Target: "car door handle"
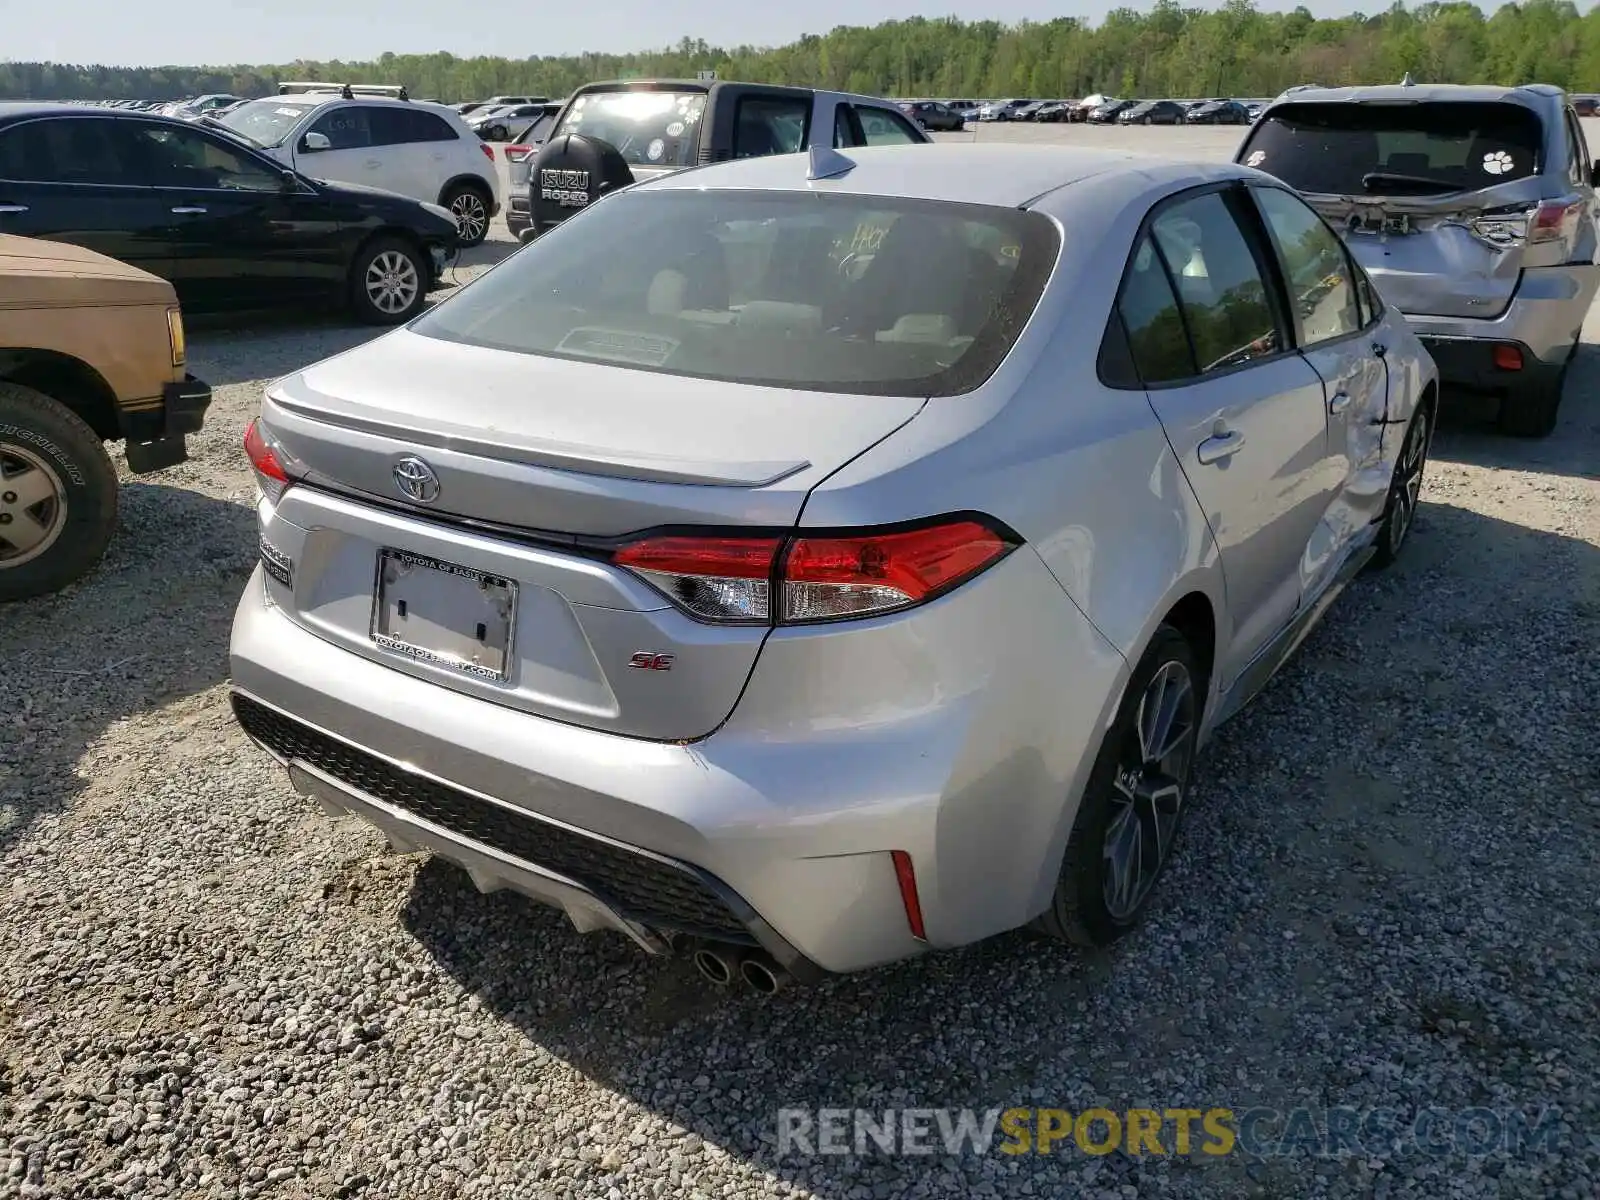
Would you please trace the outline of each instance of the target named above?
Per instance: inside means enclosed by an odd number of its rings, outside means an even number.
[[[1198,460],[1203,465],[1211,465],[1229,458],[1243,447],[1245,440],[1244,435],[1238,431],[1229,431],[1214,435],[1201,442],[1197,449]]]
[[[368,169],[379,169],[382,165],[381,160],[367,160],[364,165]]]
[[[208,210],[202,206],[173,206],[170,211],[174,214],[187,215],[205,214]]]
[[[20,214],[29,211],[28,206],[9,204],[0,204],[0,214]]]
[[[1333,395],[1328,402],[1328,410],[1330,414],[1337,415],[1343,412],[1351,403],[1351,397],[1348,392],[1341,390]]]

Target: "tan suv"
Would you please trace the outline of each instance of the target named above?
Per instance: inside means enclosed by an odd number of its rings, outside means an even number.
[[[117,475],[103,443],[124,440],[130,471],[145,474],[186,460],[185,435],[199,431],[211,399],[210,388],[185,372],[184,325],[171,283],[88,249],[51,241],[0,235],[0,603],[52,592],[86,574],[101,558],[116,523]]]

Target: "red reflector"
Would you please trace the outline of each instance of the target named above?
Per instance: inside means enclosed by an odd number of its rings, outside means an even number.
[[[779,544],[778,538],[695,537],[668,537],[650,539],[627,546],[615,552],[613,559],[616,564],[638,570],[672,574],[741,579],[765,579],[770,576]]]
[[[283,483],[288,483],[289,479],[276,454],[259,430],[259,417],[252,420],[247,428],[244,439],[244,447],[252,466],[259,474]]]
[[[912,935],[919,940],[926,941],[924,923],[912,861],[909,854],[902,850],[893,850],[891,854],[908,923]]]
[[[489,160],[493,163],[495,156],[492,147],[486,143],[480,143],[480,149]]]
[[[1508,371],[1518,371],[1522,369],[1524,360],[1520,347],[1510,344],[1496,344],[1493,349],[1492,355],[1494,364],[1497,369]]]
[[[1006,553],[1009,545],[990,528],[971,520],[909,531],[841,538],[801,538],[795,541],[785,563],[785,582],[839,586],[887,587],[902,593],[910,602],[918,602],[984,568]]]

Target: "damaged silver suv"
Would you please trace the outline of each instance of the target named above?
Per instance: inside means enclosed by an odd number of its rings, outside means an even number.
[[[1552,86],[1415,85],[1408,79],[1398,86],[1292,89],[1268,106],[1241,146],[1235,161],[1271,174],[1296,188],[1343,236],[1386,300],[1402,311],[1435,359],[1445,383],[1501,396],[1499,428],[1512,435],[1543,437],[1554,428],[1565,375],[1600,277],[1596,261],[1596,177],[1577,118],[1562,91]]]

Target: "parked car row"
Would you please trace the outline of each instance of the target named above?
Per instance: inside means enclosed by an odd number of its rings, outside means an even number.
[[[328,305],[344,306],[363,322],[394,325],[414,317],[461,242],[456,214],[442,205],[389,191],[318,178],[296,168],[312,139],[326,140],[367,115],[342,105],[333,121],[324,122],[326,95],[308,95],[298,104],[286,97],[264,102],[270,111],[258,119],[242,108],[249,121],[242,132],[209,120],[192,122],[126,109],[23,103],[0,104],[0,233],[56,239],[95,250],[171,282],[182,305],[195,312]],[[423,160],[418,170],[441,170],[432,161],[435,143],[391,144]],[[410,115],[399,102],[376,101],[374,112]],[[325,150],[305,164],[310,169],[338,152]],[[466,151],[481,158],[473,138]]]
[[[1228,98],[1194,99],[1123,100],[1101,94],[1094,94],[1078,99],[1035,99],[1019,98],[979,102],[922,100],[901,102],[903,106],[937,106],[961,121],[1004,122],[1073,123],[1084,122],[1109,123],[1122,120],[1122,114],[1135,108],[1140,112],[1134,123],[1163,123],[1248,124],[1253,117],[1246,103]],[[928,125],[931,129],[947,127]]]
[[[455,109],[430,101],[411,99],[403,86],[292,82],[281,83],[275,96],[251,100],[218,94],[165,105],[136,102],[81,106],[121,114],[166,115],[211,128],[311,179],[387,191],[450,210],[456,222],[461,246],[480,244],[503,203],[493,152]]]

